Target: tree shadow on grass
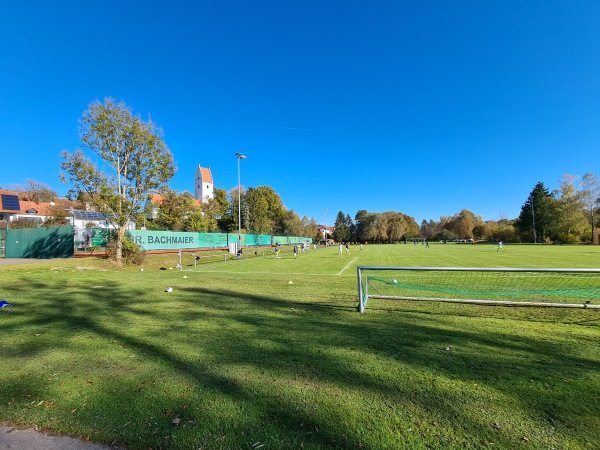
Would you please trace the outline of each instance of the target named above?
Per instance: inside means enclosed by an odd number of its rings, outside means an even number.
[[[491,331],[489,326],[467,318],[452,324],[443,314],[400,314],[361,316],[340,305],[332,305],[328,315],[322,313],[326,305],[204,288],[183,288],[177,296],[151,295],[142,289],[124,288],[115,282],[102,282],[103,287],[73,286],[67,291],[74,299],[57,291],[54,283],[29,280],[26,290],[32,295],[24,311],[16,311],[4,330],[21,336],[1,356],[26,362],[56,350],[72,354],[96,373],[93,386],[82,379],[81,396],[95,399],[95,403],[73,420],[95,431],[97,438],[107,443],[114,439],[133,448],[183,448],[203,444],[215,448],[238,448],[241,442],[269,441],[273,447],[289,445],[319,448],[393,447],[412,440],[421,446],[478,446],[467,437],[472,433],[505,449],[519,443],[519,438],[493,427],[494,418],[483,419],[461,408],[467,398],[471,405],[480,405],[491,392],[507,400],[542,431],[553,427],[584,447],[586,437],[579,437],[582,427],[598,427],[598,420],[589,422],[585,416],[599,413],[597,406],[575,415],[579,385],[555,390],[547,384],[578,377],[589,391],[588,398],[600,398],[597,379],[600,366],[597,360],[574,355],[570,345],[553,345],[548,336],[520,336],[508,331]],[[52,383],[43,383],[41,373],[15,373],[3,382],[0,403],[25,407],[30,398],[52,398]],[[124,348],[106,355],[80,345],[86,336],[96,339],[99,348]],[[486,391],[452,389],[452,381],[465,386],[481,385]],[[174,416],[183,417],[187,426],[175,427],[170,423]],[[389,427],[397,420],[402,427],[381,430],[376,423],[378,419]],[[407,431],[409,426],[421,427],[416,438]],[[131,362],[122,357],[125,352],[135,354]],[[186,388],[193,403],[186,408]],[[447,353],[442,348],[451,343],[455,349]],[[404,417],[402,410],[411,410],[414,416]],[[348,404],[348,397],[356,396],[356,404]]]

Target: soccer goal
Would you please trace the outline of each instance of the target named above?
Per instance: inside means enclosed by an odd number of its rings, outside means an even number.
[[[359,310],[363,314],[369,299],[389,299],[459,303],[502,306],[519,306],[581,308],[600,309],[600,269],[548,268],[482,268],[357,266]]]

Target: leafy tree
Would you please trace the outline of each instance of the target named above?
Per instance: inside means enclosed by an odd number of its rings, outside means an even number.
[[[597,213],[600,206],[600,185],[597,176],[592,173],[585,173],[580,184],[580,191],[581,201],[589,224],[591,229],[591,241],[593,244],[595,237],[595,230],[597,219]]]
[[[455,232],[460,238],[465,239],[471,238],[473,235],[473,229],[476,223],[481,222],[481,219],[476,217],[474,213],[466,209],[464,209],[455,216],[454,226],[455,228]]]
[[[220,230],[219,223],[219,218],[221,215],[220,204],[214,199],[209,199],[206,201],[201,203],[199,208],[193,211],[184,222],[184,229],[187,231],[210,232],[216,232]]]
[[[474,240],[483,240],[487,238],[490,230],[490,225],[487,223],[481,223],[473,227],[473,236]]]
[[[370,213],[365,210],[359,210],[355,216],[356,223],[354,227],[355,231],[355,239],[361,242],[396,242],[408,235],[413,236],[419,235],[420,229],[414,218],[400,212],[390,211],[382,213]]]
[[[441,240],[445,240],[445,241],[457,239],[457,236],[451,231],[445,228],[443,228],[437,236],[437,239]]]
[[[217,224],[215,219],[209,215],[204,213],[204,210],[196,209],[185,218],[183,222],[183,230],[191,232],[212,232],[217,230]]]
[[[212,203],[214,203],[214,217],[216,220],[218,229],[222,232],[226,232],[230,230],[233,222],[233,218],[231,215],[232,207],[227,197],[227,193],[225,189],[214,188],[214,198],[209,203],[211,204],[210,208],[212,212]]]
[[[583,206],[576,184],[578,177],[566,174],[561,179],[559,187],[554,193],[556,200],[555,218],[552,224],[553,238],[568,243],[578,243],[587,231],[587,221],[584,214]]]
[[[423,220],[420,227],[420,235],[429,240],[435,239],[441,230],[440,229],[439,223],[432,220],[429,221]]]
[[[58,203],[48,207],[48,211],[49,215],[47,215],[45,220],[41,225],[47,227],[55,226],[68,225],[68,213],[66,208],[62,204]]]
[[[355,235],[357,241],[362,242],[367,242],[372,239],[372,230],[375,219],[375,215],[373,213],[369,213],[365,210],[359,210],[355,216],[355,226],[356,230]]]
[[[114,258],[118,265],[122,265],[123,245],[126,231],[131,215],[143,209],[143,205],[149,193],[164,187],[175,172],[172,154],[162,139],[160,131],[150,119],[146,122],[135,116],[124,103],[118,103],[111,98],[106,98],[103,103],[96,101],[89,106],[89,110],[84,113],[80,127],[80,138],[83,146],[99,157],[106,172],[98,168],[97,164],[86,157],[83,151],[77,150],[72,154],[66,151],[61,154],[63,158],[61,180],[73,184],[70,193],[84,192],[89,195],[90,201],[95,209],[106,214],[116,230],[116,238]]]
[[[454,235],[461,239],[465,239],[473,237],[473,229],[478,224],[483,223],[482,217],[477,216],[472,212],[466,209],[464,209],[457,213],[451,218],[448,218],[443,227],[447,229]]]
[[[406,215],[406,214],[401,213],[404,220],[405,232],[406,233],[410,233],[415,236],[418,236],[420,232],[420,228],[415,219],[411,216]]]
[[[163,229],[176,231],[180,231],[185,228],[184,223],[192,214],[200,214],[200,207],[197,205],[195,197],[190,193],[186,191],[179,193],[175,191],[167,188],[162,191],[162,200],[158,208],[158,214],[154,221],[156,226]]]
[[[246,226],[247,232],[255,234],[270,234],[277,230],[283,231],[285,228],[283,222],[285,209],[279,195],[270,186],[260,186],[256,187],[249,187],[244,196],[244,200],[247,207],[247,221],[242,221]]]
[[[393,211],[390,211],[379,214],[377,220],[378,224],[377,228],[379,231],[379,241],[391,243],[399,241],[405,234],[407,230],[403,214]]]
[[[301,221],[303,227],[303,231],[302,236],[312,237],[313,241],[318,242],[322,239],[322,235],[319,230],[319,227],[314,217],[310,219],[305,215]]]
[[[517,242],[518,240],[517,230],[516,230],[512,221],[506,219],[502,219],[494,223],[493,233],[492,231],[489,236],[490,240],[494,241],[513,242]]]
[[[294,236],[302,236],[304,231],[304,227],[298,215],[292,209],[284,212],[282,221],[284,233],[285,235]]]

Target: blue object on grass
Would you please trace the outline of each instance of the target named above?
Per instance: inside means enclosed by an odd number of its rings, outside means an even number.
[[[8,301],[3,300],[1,301],[0,302],[0,308],[13,306],[15,305],[7,302]]]

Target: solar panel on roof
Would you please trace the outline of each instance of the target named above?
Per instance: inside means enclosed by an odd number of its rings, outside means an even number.
[[[5,194],[0,194],[2,202],[2,209],[5,210],[11,210],[18,211],[20,210],[20,206],[19,202],[18,197],[17,195]]]
[[[109,221],[112,218],[116,218],[116,216],[100,212],[91,211],[77,210],[73,210],[72,213],[74,218],[80,220],[105,220]],[[132,217],[130,217],[130,221],[135,222],[135,219]]]
[[[98,220],[106,220],[107,216],[103,213],[99,212],[90,211],[74,210],[73,213],[76,219]]]

